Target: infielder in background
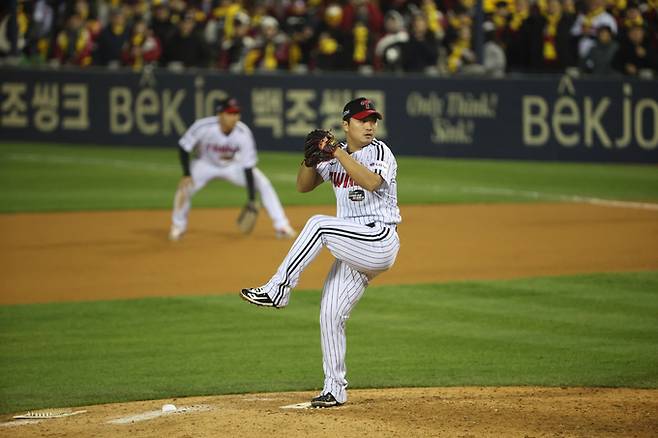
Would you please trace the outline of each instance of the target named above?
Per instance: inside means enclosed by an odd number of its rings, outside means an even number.
[[[280,238],[293,238],[297,234],[291,227],[275,190],[267,177],[256,167],[257,155],[254,137],[249,127],[240,120],[240,106],[235,98],[226,98],[216,108],[217,115],[196,120],[179,141],[179,156],[183,171],[183,176],[180,181],[175,195],[171,229],[169,235],[170,240],[175,241],[179,240],[185,232],[187,228],[192,196],[206,185],[211,179],[223,179],[235,185],[247,188],[248,198],[247,209],[257,212],[256,191],[260,193],[262,203],[271,219],[275,230],[276,236]],[[196,157],[190,157],[194,150]]]
[[[344,106],[342,127],[346,135],[346,142],[331,147],[331,132],[318,130],[307,135],[305,159],[298,170],[297,189],[301,192],[310,192],[325,181],[331,181],[337,200],[337,217],[317,215],[310,218],[273,277],[261,287],[242,289],[240,297],[256,305],[281,308],[288,304],[291,291],[297,284],[301,274],[325,246],[336,259],[324,283],[320,309],[321,343],[323,356],[324,386],[319,396],[311,400],[313,407],[330,407],[345,403],[347,386],[345,361],[346,345],[345,325],[350,313],[363,294],[370,280],[393,265],[399,248],[397,224],[402,220],[397,203],[396,160],[388,146],[375,138],[378,121],[381,117],[370,100],[362,97],[349,102]],[[324,151],[325,155],[320,157],[308,147],[317,131],[323,133],[315,148]]]

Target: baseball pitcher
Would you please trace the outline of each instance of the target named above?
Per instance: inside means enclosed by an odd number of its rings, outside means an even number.
[[[309,219],[273,277],[260,287],[242,289],[241,298],[258,306],[281,308],[288,305],[291,291],[297,284],[301,274],[325,246],[336,258],[324,284],[320,310],[321,341],[325,379],[322,392],[310,402],[313,407],[332,407],[345,403],[347,399],[345,324],[352,310],[363,294],[370,280],[393,265],[399,249],[397,226],[401,219],[397,201],[397,164],[394,156],[386,144],[375,138],[378,121],[382,116],[368,99],[361,97],[347,103],[344,108],[342,126],[346,136],[345,143],[337,143],[329,131],[315,130],[307,136],[305,144],[305,158],[298,171],[297,188],[300,192],[310,192],[325,181],[331,182],[337,201],[337,217],[317,215]]]

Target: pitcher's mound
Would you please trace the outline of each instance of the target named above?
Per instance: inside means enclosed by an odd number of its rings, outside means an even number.
[[[0,424],[0,436],[40,437],[44,436],[147,437],[257,437],[268,436],[297,438],[321,434],[344,437],[421,437],[434,436],[457,437],[523,437],[558,436],[581,437],[655,437],[658,430],[658,389],[644,390],[606,388],[558,388],[512,387],[496,388],[469,387],[465,388],[406,388],[350,391],[348,403],[336,408],[316,409],[291,409],[293,405],[305,406],[318,393],[310,392],[278,393],[181,398],[84,407],[86,414],[17,425],[10,415],[5,416]],[[200,409],[178,409],[174,412],[162,412],[161,406],[168,403]]]

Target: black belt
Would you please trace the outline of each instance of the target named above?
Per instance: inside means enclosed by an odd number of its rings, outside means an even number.
[[[397,232],[397,225],[395,224],[382,224],[382,225],[390,228],[394,228]],[[370,222],[372,223],[364,224],[368,227],[373,228],[378,223],[376,222]]]

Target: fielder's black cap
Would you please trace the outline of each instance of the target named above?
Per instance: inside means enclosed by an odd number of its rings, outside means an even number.
[[[344,106],[343,113],[343,120],[347,120],[351,118],[355,118],[361,120],[369,116],[374,114],[378,119],[383,119],[380,113],[376,111],[375,107],[373,102],[368,99],[364,97],[360,97],[349,102]]]
[[[241,109],[238,102],[236,98],[230,97],[221,100],[215,109],[217,113],[225,112],[232,113],[240,113]]]

